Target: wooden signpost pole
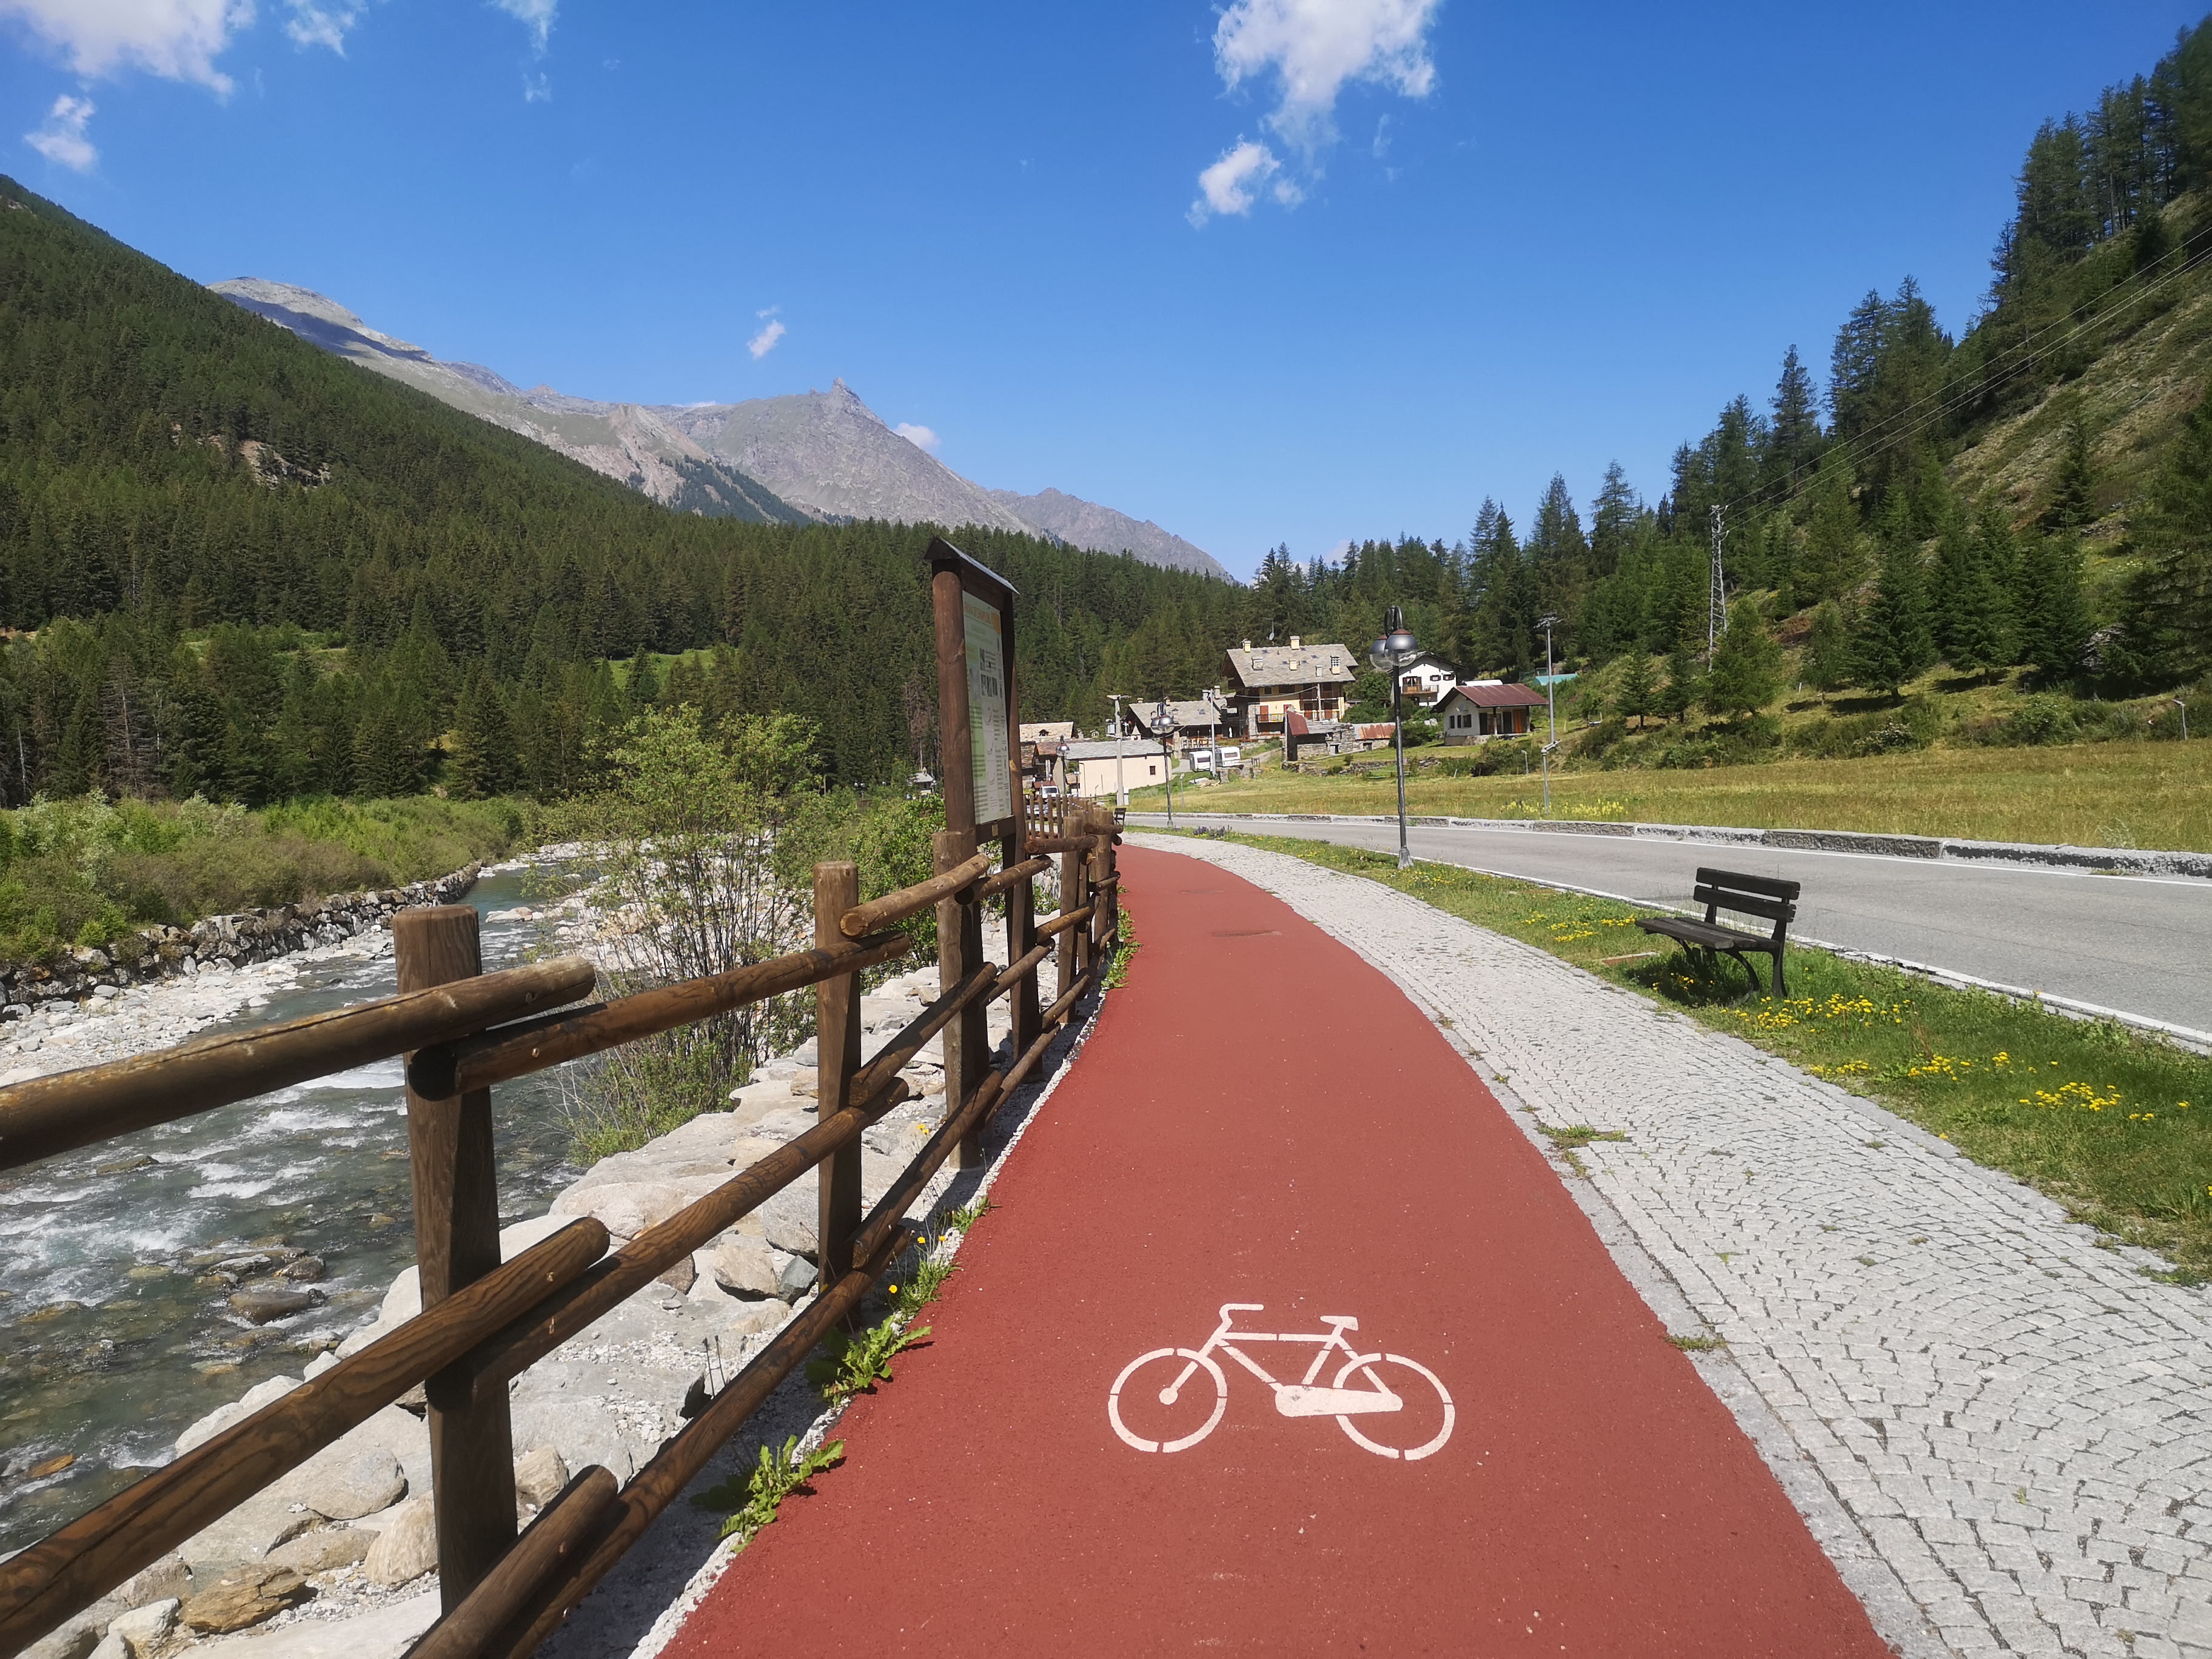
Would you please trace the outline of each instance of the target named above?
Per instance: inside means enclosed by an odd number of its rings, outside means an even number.
[[[1018,710],[1013,694],[1014,589],[1000,577],[938,537],[929,545],[939,689],[939,722],[946,828],[933,850],[940,872],[972,856],[980,839],[1000,840],[1004,869],[1022,858]],[[948,1099],[955,1110],[980,1084],[990,1063],[986,1010],[979,1000],[959,1014],[944,1039]],[[982,960],[980,902],[951,900],[939,906],[940,985],[952,985],[955,972],[971,972]],[[1009,894],[1009,961],[1034,943],[1030,908],[1021,895]],[[957,1157],[957,1168],[975,1167],[981,1161],[977,1132],[963,1139]]]

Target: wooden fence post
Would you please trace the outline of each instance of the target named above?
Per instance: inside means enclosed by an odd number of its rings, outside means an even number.
[[[498,1203],[489,1090],[436,1101],[422,1098],[410,1087],[406,1096],[421,1303],[425,1312],[500,1265]],[[507,1394],[459,1407],[441,1404],[437,1378],[429,1386],[428,1422],[441,1606],[449,1613],[512,1546],[517,1536],[510,1409]],[[421,990],[481,974],[478,915],[470,905],[404,908],[392,919],[398,991]]]
[[[1089,919],[1059,935],[1061,942],[1060,994],[1062,997],[1091,967],[1092,926]],[[1064,912],[1079,909],[1091,902],[1087,879],[1090,865],[1087,852],[1080,848],[1063,854],[1061,863],[1061,904]],[[1072,837],[1087,834],[1091,815],[1087,805],[1067,814],[1063,823],[1063,834]],[[1072,1007],[1063,1014],[1063,1024],[1072,1021],[1075,1013]]]
[[[1018,961],[1036,945],[1036,929],[1035,878],[1024,878],[1006,894],[1006,936],[1009,963]],[[1025,1054],[1041,1031],[1042,1025],[1037,972],[1033,970],[1015,986],[1011,995],[1012,1054],[1017,1057]],[[1008,835],[1002,845],[1002,868],[1009,868],[1025,859],[1024,837],[1018,833],[1023,820],[1018,815],[1016,833]]]
[[[817,986],[817,1117],[827,1117],[847,1104],[852,1079],[860,1070],[861,1045],[859,974],[836,974]],[[819,1200],[817,1231],[818,1284],[825,1291],[854,1267],[853,1241],[862,1216],[861,1151],[857,1140],[831,1155],[818,1166]],[[848,861],[817,864],[815,872],[815,943],[818,948],[846,945],[841,925],[843,915],[860,902],[857,866]]]
[[[948,1115],[960,1109],[981,1081],[988,1064],[985,1000],[979,999],[963,1010],[942,1032]],[[941,988],[950,990],[983,963],[979,904],[953,897],[941,901],[937,908]],[[974,855],[975,840],[973,830],[954,830],[939,832],[933,839],[933,868],[938,874],[953,869]],[[952,1164],[956,1169],[972,1169],[980,1164],[980,1135],[974,1133],[963,1137]]]

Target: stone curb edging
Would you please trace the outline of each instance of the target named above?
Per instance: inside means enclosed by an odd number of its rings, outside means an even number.
[[[1877,833],[1784,829],[1773,830],[1604,821],[1494,819],[1441,816],[1408,816],[1408,825],[1545,833],[1564,833],[1946,860],[1991,862],[2212,879],[2212,854],[2176,850],[2144,850],[2006,842]],[[1378,824],[1395,823],[1390,815],[1216,812],[1201,808],[1189,816],[1260,822],[1310,822]]]
[[[234,965],[263,961],[351,937],[387,922],[393,912],[414,905],[447,902],[469,891],[482,866],[472,863],[447,876],[394,888],[333,896],[317,902],[205,917],[185,928],[164,926],[140,930],[101,949],[77,947],[58,960],[40,963],[14,963],[0,969],[0,999],[10,1016],[56,999],[80,999],[101,984],[115,988],[196,974],[203,965],[218,960]]]

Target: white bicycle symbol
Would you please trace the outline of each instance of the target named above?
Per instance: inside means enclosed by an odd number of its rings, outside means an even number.
[[[1139,1451],[1171,1453],[1190,1448],[1210,1435],[1225,1412],[1228,1381],[1213,1353],[1225,1353],[1272,1389],[1277,1412],[1288,1418],[1333,1416],[1352,1442],[1381,1456],[1410,1462],[1429,1457],[1443,1445],[1453,1430],[1455,1411],[1445,1387],[1430,1369],[1400,1354],[1358,1352],[1344,1334],[1358,1328],[1354,1316],[1324,1316],[1322,1333],[1259,1333],[1231,1330],[1235,1313],[1264,1311],[1264,1304],[1228,1304],[1220,1308],[1220,1325],[1200,1350],[1167,1346],[1142,1354],[1121,1370],[1109,1395],[1109,1418],[1120,1438]],[[1237,1345],[1264,1342],[1317,1344],[1312,1362],[1298,1383],[1280,1383]],[[1383,1444],[1363,1431],[1355,1419],[1395,1413],[1393,1439],[1407,1439],[1434,1429],[1429,1438],[1409,1449]],[[1316,1384],[1332,1351],[1346,1355],[1329,1387]],[[1210,1375],[1214,1390],[1209,1410],[1202,1388],[1186,1389],[1196,1371]],[[1124,1414],[1126,1407],[1142,1429],[1154,1430],[1152,1438],[1132,1429]],[[1422,1383],[1435,1394],[1436,1406],[1429,1406]],[[1357,1376],[1370,1387],[1347,1387]]]

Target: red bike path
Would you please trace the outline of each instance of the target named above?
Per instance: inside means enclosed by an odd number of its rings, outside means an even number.
[[[1556,1175],[1430,1021],[1385,977],[1268,894],[1199,860],[1127,848],[1124,890],[1141,947],[1078,1059],[1006,1161],[945,1293],[925,1317],[933,1334],[842,1420],[847,1456],[740,1554],[665,1650],[680,1655],[1122,1655],[1193,1650],[1275,1654],[1735,1656],[1871,1659],[1889,1652],[1736,1424],[1620,1273]],[[1449,1439],[1419,1462],[1382,1457],[1354,1443],[1333,1416],[1285,1417],[1265,1383],[1224,1356],[1227,1411],[1207,1437],[1172,1454],[1135,1450],[1109,1421],[1108,1396],[1124,1365],[1148,1349],[1202,1346],[1227,1302],[1265,1304],[1237,1329],[1321,1333],[1324,1316],[1356,1316],[1358,1345],[1422,1362],[1449,1391],[1455,1418]],[[1382,1443],[1433,1439],[1442,1407],[1386,1363],[1402,1412],[1349,1418]],[[1151,1371],[1123,1406],[1180,1434],[1215,1390],[1200,1372],[1169,1413]],[[1298,1382],[1315,1350],[1255,1343],[1245,1351],[1279,1380]]]

